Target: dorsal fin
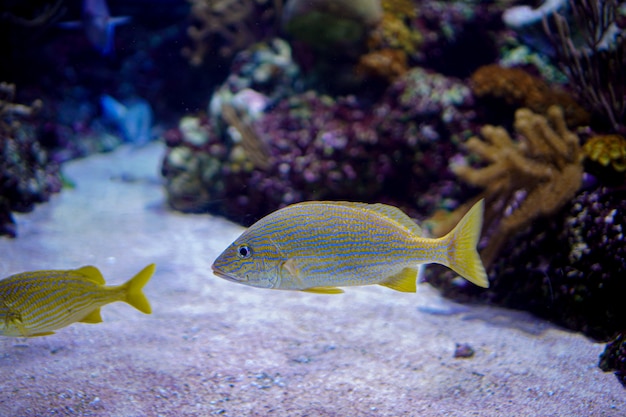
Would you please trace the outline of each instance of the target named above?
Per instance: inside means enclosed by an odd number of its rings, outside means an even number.
[[[371,204],[355,202],[333,201],[322,201],[320,203],[358,208],[375,212],[385,217],[394,221],[403,227],[409,229],[415,236],[424,236],[421,228],[408,216],[398,208],[396,207],[380,203]]]
[[[85,266],[74,270],[79,274],[83,276],[88,280],[98,284],[105,285],[105,280],[101,273],[96,267],[92,266]]]

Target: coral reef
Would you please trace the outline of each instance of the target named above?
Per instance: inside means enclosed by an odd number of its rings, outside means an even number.
[[[493,107],[500,108],[504,104],[513,109],[524,107],[529,109],[536,113],[545,114],[548,108],[553,105],[558,105],[563,109],[568,126],[572,127],[589,124],[590,116],[567,92],[557,89],[520,68],[505,68],[495,64],[479,67],[471,76],[471,85],[473,93],[479,98],[490,99],[495,102]]]
[[[615,171],[620,172],[626,171],[626,140],[623,136],[614,134],[608,135],[596,135],[587,140],[583,147],[583,151],[588,159],[605,167],[611,166]]]
[[[315,19],[304,25],[300,19],[293,19],[297,25],[284,18],[283,22],[291,35],[290,40],[296,54],[296,59],[313,83],[315,89],[332,94],[352,94],[363,95],[366,91],[377,98],[392,81],[408,67],[419,65],[440,73],[457,77],[465,77],[479,64],[488,62],[497,55],[497,49],[489,30],[501,27],[497,7],[491,8],[460,1],[441,1],[415,2],[404,0],[388,0],[379,2],[382,6],[382,16],[372,13],[370,19],[342,19],[353,16],[354,12],[334,13],[331,20],[322,20],[323,13],[314,14]],[[345,3],[353,8],[358,2],[335,2],[334,7],[345,8]],[[311,3],[303,10],[308,10],[321,4],[332,3],[320,0]],[[345,27],[344,20],[352,22],[355,27],[351,29]],[[480,49],[469,46],[476,43],[482,44]],[[374,10],[370,6],[365,10]],[[290,9],[290,2],[285,8]]]
[[[569,15],[568,0],[547,0],[534,9],[527,5],[514,5],[506,9],[502,15],[502,19],[505,25],[515,31],[524,44],[529,46],[547,56],[553,56],[555,52],[552,44],[546,34],[543,28],[543,21],[556,12],[560,12]]]
[[[296,92],[297,85],[301,83],[301,73],[299,67],[293,62],[290,45],[285,41],[277,37],[266,42],[257,44],[237,54],[232,63],[233,70],[224,82],[217,88],[210,101],[208,113],[215,117],[220,115],[222,105],[226,103],[245,113],[254,119],[263,113],[268,105],[276,102]]]
[[[626,282],[623,278],[626,271],[626,250],[623,245],[624,233],[626,229],[625,192],[618,188],[600,187],[595,189],[582,192],[568,204],[563,216],[555,217],[550,221],[534,223],[529,233],[507,244],[506,256],[500,258],[494,268],[494,276],[498,276],[497,293],[509,305],[525,308],[552,319],[572,329],[581,331],[599,340],[608,340],[626,324],[626,306],[623,301],[623,296],[626,292]]]
[[[291,0],[286,4],[282,19],[282,24],[285,31],[294,38],[304,42],[315,49],[325,54],[345,53],[352,48],[364,41],[369,30],[377,24],[382,18],[382,9],[380,0]]]
[[[421,41],[418,50],[410,56],[415,62],[445,75],[465,78],[479,66],[492,62],[498,58],[499,54],[498,36],[494,36],[502,31],[501,14],[501,4],[452,0],[453,1],[426,1],[414,2],[416,9],[416,18],[411,21],[410,27],[419,33]]]
[[[626,190],[602,186],[581,192],[567,203],[559,213],[550,217],[542,217],[528,224],[524,230],[508,239],[490,269],[490,288],[483,292],[453,279],[453,274],[434,268],[427,269],[427,280],[443,291],[447,296],[460,300],[481,300],[507,307],[529,311],[575,331],[580,331],[596,340],[607,341],[623,328],[626,318],[626,305],[623,301],[626,290],[626,249],[623,244],[626,227]]]
[[[421,35],[409,25],[408,20],[416,17],[415,5],[406,0],[388,0],[382,2],[383,15],[377,26],[368,33],[367,46],[369,51],[360,57],[355,69],[357,76],[367,79],[382,79],[389,84],[408,71],[408,55],[416,53],[421,41]]]
[[[363,201],[384,201],[401,206],[414,216],[434,209],[440,189],[454,187],[453,175],[447,169],[447,161],[455,150],[454,143],[465,137],[472,121],[470,90],[460,82],[416,67],[398,78],[374,105],[350,95],[334,98],[314,92],[283,94],[271,88],[272,82],[258,85],[250,80],[257,69],[266,65],[261,60],[273,58],[245,50],[234,59],[232,76],[214,94],[207,118],[194,118],[193,129],[175,129],[167,134],[168,150],[163,167],[170,206],[187,211],[215,211],[248,225],[267,213],[287,204],[308,199],[347,199]],[[236,98],[245,91],[251,94],[251,86],[264,93],[266,109],[249,118],[249,109],[238,105]]]
[[[192,65],[197,66],[202,64],[206,55],[212,53],[224,58],[232,57],[235,53],[258,41],[260,36],[265,28],[274,26],[271,22],[277,20],[277,16],[281,13],[282,0],[267,1],[261,0],[187,0],[191,3],[190,16],[192,23],[187,32],[193,46],[184,48],[182,52]]]
[[[564,8],[568,13],[558,10],[547,18],[543,18],[544,29],[551,39],[561,68],[568,77],[572,88],[576,89],[583,102],[598,116],[607,121],[613,131],[620,133],[626,133],[626,38],[624,34],[623,9],[623,2],[612,0],[599,1],[591,0],[569,1],[565,2],[569,7]]]
[[[14,238],[17,234],[16,226],[11,214],[12,211],[24,212],[32,210],[35,203],[47,201],[51,193],[59,191],[61,187],[61,182],[58,164],[48,162],[47,153],[37,141],[35,125],[28,122],[28,118],[41,108],[42,102],[37,100],[30,106],[14,103],[15,85],[0,82],[0,235],[7,235]]]
[[[417,53],[419,47],[422,42],[422,37],[418,30],[411,25],[410,21],[416,18],[416,8],[413,2],[406,0],[386,0],[382,2],[383,13],[381,21],[375,29],[369,35],[368,44],[369,50],[384,49],[389,49],[402,51],[407,55],[413,55]]]
[[[395,64],[398,60],[387,55],[373,54],[361,60],[365,62],[360,71],[355,72],[355,67],[364,53],[376,52],[366,46],[371,33],[378,27],[382,17],[382,9],[380,0],[336,1],[320,0],[308,1],[293,0],[286,3],[281,22],[283,31],[293,48],[296,62],[300,65],[306,75],[307,84],[313,88],[333,94],[342,94],[359,91],[371,75],[375,79],[381,71],[388,75],[393,71],[382,68],[388,64]],[[384,76],[374,80],[378,82],[386,80]]]
[[[378,78],[383,79],[390,83],[408,71],[407,59],[405,51],[395,49],[383,49],[370,52],[361,56],[355,70],[357,75],[369,78]]]
[[[485,229],[495,228],[489,238],[489,243],[482,253],[484,263],[487,267],[495,260],[504,242],[518,231],[523,229],[537,218],[554,214],[572,199],[582,184],[583,167],[581,161],[579,138],[566,127],[562,111],[559,107],[553,106],[548,109],[547,117],[536,114],[527,109],[517,110],[515,117],[515,128],[521,137],[520,141],[513,141],[505,129],[486,125],[481,131],[484,141],[476,137],[470,138],[466,144],[469,150],[489,163],[486,167],[474,168],[464,164],[452,165],[452,170],[464,181],[472,185],[485,188],[479,198],[485,197],[487,210]]]
[[[614,372],[621,384],[626,388],[626,332],[622,332],[611,342],[607,344],[605,351],[600,355],[599,367],[606,372]]]

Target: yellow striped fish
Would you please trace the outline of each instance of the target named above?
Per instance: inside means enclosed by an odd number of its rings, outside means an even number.
[[[45,270],[15,274],[0,281],[0,335],[6,336],[29,337],[51,335],[56,330],[76,322],[91,323],[102,323],[100,307],[113,302],[124,301],[146,314],[151,314],[151,307],[142,290],[155,271],[155,264],[150,264],[124,284],[117,286],[105,286],[105,281],[99,270],[91,265],[74,270]]]
[[[270,214],[252,225],[217,258],[212,267],[214,274],[228,280],[256,287],[277,289],[298,290],[321,293],[339,293],[344,291],[336,287],[378,284],[403,292],[416,292],[417,264],[436,263],[447,266],[469,281],[481,287],[488,287],[487,275],[476,248],[482,224],[483,200],[473,206],[452,231],[444,237],[435,239],[424,237],[420,227],[398,208],[388,205],[345,202],[307,202],[291,205]]]

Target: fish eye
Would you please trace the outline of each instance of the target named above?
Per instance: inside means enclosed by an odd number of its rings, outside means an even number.
[[[238,256],[243,259],[250,257],[252,255],[252,251],[247,245],[243,244],[238,247],[237,252]]]

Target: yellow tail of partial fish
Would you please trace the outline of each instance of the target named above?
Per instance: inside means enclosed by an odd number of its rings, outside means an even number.
[[[480,236],[482,225],[484,206],[484,200],[480,199],[459,222],[453,230],[441,239],[447,240],[449,257],[447,266],[464,278],[476,285],[485,288],[489,288],[489,283],[487,275],[479,254],[476,248]]]
[[[155,264],[150,264],[143,269],[132,278],[122,285],[122,288],[126,294],[126,299],[123,300],[140,311],[147,314],[151,314],[151,307],[149,302],[142,290],[145,285],[150,279],[154,273],[156,268]]]

